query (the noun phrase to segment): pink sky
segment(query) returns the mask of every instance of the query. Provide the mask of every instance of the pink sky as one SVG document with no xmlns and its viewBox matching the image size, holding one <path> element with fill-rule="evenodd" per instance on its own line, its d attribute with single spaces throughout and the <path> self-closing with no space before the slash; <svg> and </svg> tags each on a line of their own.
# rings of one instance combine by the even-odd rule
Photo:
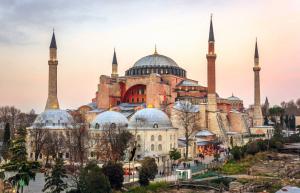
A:
<svg viewBox="0 0 300 193">
<path fill-rule="evenodd" d="M 9 1 L 9 3 L 0 2 L 0 20 L 3 26 L 0 32 L 0 105 L 13 105 L 25 111 L 33 109 L 40 112 L 44 109 L 47 97 L 48 73 L 48 54 L 52 28 L 55 27 L 57 41 L 59 66 L 58 77 L 58 95 L 61 108 L 76 108 L 91 101 L 95 94 L 100 74 L 110 75 L 113 48 L 116 47 L 119 69 L 119 74 L 123 75 L 125 70 L 132 66 L 140 58 L 153 52 L 156 43 L 159 53 L 171 57 L 183 68 L 187 70 L 188 77 L 199 81 L 200 85 L 206 85 L 206 56 L 210 13 L 214 14 L 213 18 L 216 43 L 217 63 L 217 91 L 221 97 L 228 97 L 232 93 L 244 100 L 246 107 L 253 102 L 253 59 L 255 38 L 258 38 L 261 69 L 261 97 L 263 102 L 267 95 L 271 104 L 278 104 L 282 101 L 300 98 L 300 45 L 300 1 L 296 0 L 284 1 L 208 1 L 179 0 L 153 1 L 91 1 L 87 3 L 75 0 L 71 5 L 58 0 L 52 1 L 48 0 L 40 1 L 26 0 L 28 1 Z"/>
</svg>

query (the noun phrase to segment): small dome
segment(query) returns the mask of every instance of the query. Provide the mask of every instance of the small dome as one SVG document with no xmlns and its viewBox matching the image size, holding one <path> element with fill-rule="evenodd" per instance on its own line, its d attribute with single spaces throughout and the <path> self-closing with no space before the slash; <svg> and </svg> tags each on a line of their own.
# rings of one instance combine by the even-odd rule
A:
<svg viewBox="0 0 300 193">
<path fill-rule="evenodd" d="M 65 110 L 55 109 L 47 109 L 39 115 L 38 115 L 33 124 L 33 127 L 50 128 L 59 128 L 57 129 L 66 128 L 70 128 L 72 127 L 73 119 L 71 115 L 67 112 Z"/>
<path fill-rule="evenodd" d="M 237 97 L 232 94 L 233 95 L 227 98 L 227 99 L 231 101 L 241 101 L 241 99 Z"/>
<path fill-rule="evenodd" d="M 174 60 L 166 56 L 158 54 L 154 53 L 156 54 L 149 55 L 142 58 L 137 61 L 134 65 L 134 67 L 138 67 L 153 66 L 169 66 L 178 67 L 178 66 Z"/>
<path fill-rule="evenodd" d="M 126 117 L 122 114 L 118 112 L 114 111 L 106 111 L 102 113 L 98 114 L 91 124 L 92 128 L 93 128 L 97 129 L 102 128 L 108 125 L 114 124 L 117 126 L 127 127 L 128 125 L 128 121 Z"/>
<path fill-rule="evenodd" d="M 195 136 L 197 137 L 201 137 L 214 136 L 215 134 L 207 130 L 202 130 L 198 132 L 197 132 Z"/>
<path fill-rule="evenodd" d="M 130 119 L 129 124 L 129 128 L 143 127 L 146 128 L 166 128 L 172 127 L 171 121 L 167 115 L 167 114 L 160 110 L 155 108 L 146 108 L 136 112 Z M 137 120 L 141 120 L 142 121 L 137 121 Z"/>
</svg>

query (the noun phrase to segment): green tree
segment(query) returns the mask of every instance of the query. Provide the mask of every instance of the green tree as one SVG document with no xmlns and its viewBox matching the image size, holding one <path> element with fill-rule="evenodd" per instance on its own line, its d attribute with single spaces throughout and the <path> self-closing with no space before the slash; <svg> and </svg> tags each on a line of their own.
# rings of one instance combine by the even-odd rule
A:
<svg viewBox="0 0 300 193">
<path fill-rule="evenodd" d="M 67 183 L 63 182 L 65 181 L 63 180 L 67 178 L 66 171 L 66 170 L 64 167 L 63 159 L 57 158 L 55 162 L 54 168 L 52 170 L 50 174 L 45 174 L 46 178 L 45 180 L 46 182 L 43 189 L 43 192 L 45 192 L 49 190 L 49 193 L 59 193 L 63 191 L 67 188 Z"/>
<path fill-rule="evenodd" d="M 113 162 L 109 161 L 109 162 L 104 165 L 103 165 L 102 169 L 104 174 L 108 177 L 110 184 L 113 189 L 119 190 L 122 188 L 124 179 L 124 174 L 123 165 L 120 163 Z"/>
<path fill-rule="evenodd" d="M 169 153 L 169 155 L 172 161 L 173 159 L 174 161 L 180 159 L 181 157 L 181 155 L 179 151 L 175 148 L 173 148 Z"/>
<path fill-rule="evenodd" d="M 234 146 L 230 151 L 230 152 L 232 155 L 234 160 L 240 160 L 242 156 L 242 154 L 241 150 L 238 146 Z"/>
<path fill-rule="evenodd" d="M 12 171 L 17 172 L 12 176 L 8 178 L 8 181 L 16 187 L 19 192 L 20 188 L 22 193 L 23 193 L 23 187 L 29 185 L 30 180 L 32 180 L 35 178 L 35 174 L 38 168 L 39 168 L 39 164 L 36 162 L 28 162 L 27 159 L 27 154 L 25 144 L 26 131 L 25 128 L 18 128 L 16 134 L 15 139 L 11 141 L 11 146 L 9 150 L 11 154 L 11 158 L 9 162 L 3 166 L 2 166 L 5 171 Z"/>
<path fill-rule="evenodd" d="M 111 187 L 108 178 L 103 174 L 102 170 L 98 167 L 96 163 L 92 162 L 90 163 L 88 163 L 88 165 L 80 171 L 78 187 L 78 190 L 74 190 L 72 191 L 83 193 L 110 193 L 111 191 Z"/>
<path fill-rule="evenodd" d="M 7 160 L 9 156 L 9 152 L 8 149 L 9 151 L 10 135 L 10 124 L 8 123 L 5 124 L 3 139 L 3 143 L 1 151 L 3 159 Z"/>
<path fill-rule="evenodd" d="M 154 158 L 147 157 L 142 161 L 142 165 L 139 172 L 139 181 L 140 185 L 145 186 L 147 186 L 149 184 L 149 180 L 153 180 L 158 172 L 158 168 Z"/>
</svg>

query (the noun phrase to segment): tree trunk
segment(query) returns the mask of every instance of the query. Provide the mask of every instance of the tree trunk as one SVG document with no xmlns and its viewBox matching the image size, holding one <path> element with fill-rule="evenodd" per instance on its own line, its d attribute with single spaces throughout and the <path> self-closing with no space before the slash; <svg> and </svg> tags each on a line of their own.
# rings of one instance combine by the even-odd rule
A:
<svg viewBox="0 0 300 193">
<path fill-rule="evenodd" d="M 188 145 L 188 141 L 186 141 L 186 145 L 185 154 L 185 159 L 187 162 L 188 158 L 188 149 L 189 149 Z"/>
</svg>

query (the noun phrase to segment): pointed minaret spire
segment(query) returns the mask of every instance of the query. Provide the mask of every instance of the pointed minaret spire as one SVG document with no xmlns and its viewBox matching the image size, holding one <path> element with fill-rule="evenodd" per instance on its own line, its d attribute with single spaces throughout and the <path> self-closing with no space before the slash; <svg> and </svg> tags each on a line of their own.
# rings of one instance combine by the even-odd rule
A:
<svg viewBox="0 0 300 193">
<path fill-rule="evenodd" d="M 157 49 L 156 43 L 155 45 L 155 49 L 154 54 L 158 54 Z"/>
<path fill-rule="evenodd" d="M 117 62 L 116 51 L 115 53 L 115 49 L 114 47 L 114 51 L 112 64 L 118 64 Z"/>
<path fill-rule="evenodd" d="M 261 68 L 259 65 L 259 58 L 257 44 L 257 38 L 255 44 L 254 64 L 253 70 L 254 72 L 254 100 L 253 119 L 253 126 L 262 126 L 263 124 L 263 119 L 261 107 L 260 98 L 260 76 L 259 71 L 260 73 Z"/>
<path fill-rule="evenodd" d="M 215 41 L 214 36 L 213 26 L 212 19 L 212 13 L 211 15 L 210 23 L 209 36 L 209 40 L 207 41 L 212 42 L 214 42 Z"/>
<path fill-rule="evenodd" d="M 50 48 L 54 48 L 57 49 L 56 40 L 54 30 L 53 28 L 52 40 L 51 38 Z"/>
<path fill-rule="evenodd" d="M 255 53 L 254 58 L 259 58 L 258 48 L 257 43 L 257 39 L 256 37 L 255 48 Z"/>
<path fill-rule="evenodd" d="M 114 51 L 112 63 L 112 72 L 111 77 L 118 77 L 118 66 L 116 52 L 114 47 Z"/>
<path fill-rule="evenodd" d="M 51 40 L 49 52 L 49 58 L 48 62 L 49 70 L 48 91 L 48 96 L 46 105 L 45 109 L 59 109 L 59 104 L 57 96 L 57 68 L 58 64 L 57 55 L 57 49 L 54 31 L 53 29 L 52 39 Z"/>
</svg>

